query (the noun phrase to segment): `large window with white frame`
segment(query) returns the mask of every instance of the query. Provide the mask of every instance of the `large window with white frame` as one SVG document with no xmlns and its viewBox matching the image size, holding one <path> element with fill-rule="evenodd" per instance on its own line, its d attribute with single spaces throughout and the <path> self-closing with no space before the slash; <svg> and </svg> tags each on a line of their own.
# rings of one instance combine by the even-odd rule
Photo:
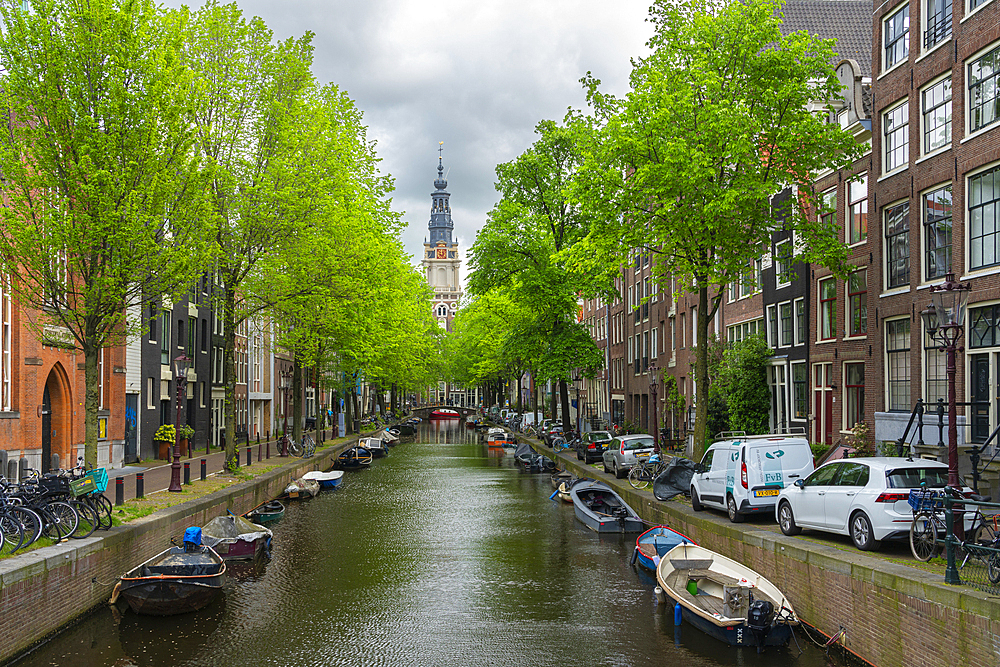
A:
<svg viewBox="0 0 1000 667">
<path fill-rule="evenodd" d="M 787 431 L 788 425 L 787 406 L 787 394 L 786 365 L 782 359 L 782 362 L 768 366 L 768 379 L 771 396 L 771 405 L 770 424 L 771 432 Z"/>
<path fill-rule="evenodd" d="M 836 338 L 836 283 L 835 278 L 831 277 L 820 280 L 818 285 L 819 305 L 819 317 L 818 328 L 819 340 L 832 340 Z"/>
<path fill-rule="evenodd" d="M 883 46 L 884 58 L 883 71 L 886 71 L 906 59 L 908 54 L 909 30 L 909 9 L 908 4 L 898 9 L 883 21 Z"/>
<path fill-rule="evenodd" d="M 737 343 L 747 339 L 751 336 L 760 335 L 764 335 L 764 318 L 759 318 L 732 325 L 727 327 L 727 339 L 729 343 Z"/>
<path fill-rule="evenodd" d="M 9 280 L 7 276 L 0 274 L 0 411 L 8 412 L 13 410 L 12 358 L 13 334 L 12 321 L 12 299 Z"/>
<path fill-rule="evenodd" d="M 986 53 L 969 62 L 967 72 L 969 108 L 969 133 L 975 132 L 996 122 L 1000 116 L 998 105 L 1000 101 L 1000 91 L 998 87 L 1000 83 L 1000 44 Z"/>
<path fill-rule="evenodd" d="M 909 318 L 885 321 L 885 346 L 887 369 L 886 387 L 887 391 L 887 406 L 889 411 L 896 411 L 909 412 L 912 407 L 910 403 L 910 322 Z"/>
<path fill-rule="evenodd" d="M 864 363 L 845 363 L 843 368 L 845 392 L 844 429 L 849 430 L 858 424 L 864 421 L 864 392 L 865 382 Z"/>
<path fill-rule="evenodd" d="M 789 285 L 792 279 L 792 245 L 789 239 L 778 242 L 775 246 L 775 271 L 776 287 L 779 288 Z"/>
<path fill-rule="evenodd" d="M 793 323 L 793 311 L 792 302 L 788 301 L 778 305 L 779 330 L 780 334 L 779 345 L 782 347 L 787 347 L 792 345 L 794 332 Z"/>
<path fill-rule="evenodd" d="M 806 318 L 805 303 L 805 297 L 800 297 L 794 301 L 795 333 L 795 344 L 796 346 L 805 344 L 807 335 L 808 325 Z"/>
<path fill-rule="evenodd" d="M 949 146 L 952 139 L 951 130 L 952 122 L 952 94 L 950 77 L 945 77 L 921 90 L 922 152 L 928 154 Z"/>
<path fill-rule="evenodd" d="M 1000 264 L 1000 188 L 1000 164 L 992 168 L 969 177 L 966 195 L 968 202 L 969 250 L 971 269 L 979 269 Z"/>
<path fill-rule="evenodd" d="M 952 33 L 952 0 L 925 0 L 926 13 L 925 11 L 923 42 L 924 48 L 928 49 L 948 38 Z"/>
<path fill-rule="evenodd" d="M 792 411 L 793 419 L 798 420 L 803 420 L 807 419 L 808 413 L 808 369 L 805 361 L 791 362 L 792 386 L 793 393 L 792 400 Z"/>
<path fill-rule="evenodd" d="M 921 201 L 924 250 L 925 280 L 941 278 L 951 271 L 952 235 L 952 185 L 948 184 L 922 194 Z"/>
<path fill-rule="evenodd" d="M 847 182 L 846 188 L 848 197 L 849 217 L 847 228 L 847 241 L 849 245 L 860 243 L 867 239 L 868 189 L 867 174 L 864 174 Z"/>
<path fill-rule="evenodd" d="M 766 311 L 767 317 L 767 342 L 770 348 L 778 348 L 778 326 L 777 307 L 775 304 L 767 305 Z"/>
<path fill-rule="evenodd" d="M 820 210 L 819 217 L 821 222 L 828 227 L 836 227 L 837 223 L 837 192 L 835 188 L 819 195 L 819 204 Z"/>
<path fill-rule="evenodd" d="M 909 252 L 909 201 L 904 201 L 884 209 L 885 254 L 886 258 L 886 285 L 889 289 L 907 286 L 909 282 L 910 257 Z"/>
<path fill-rule="evenodd" d="M 883 113 L 883 173 L 889 173 L 908 165 L 908 100 L 903 102 Z"/>
</svg>

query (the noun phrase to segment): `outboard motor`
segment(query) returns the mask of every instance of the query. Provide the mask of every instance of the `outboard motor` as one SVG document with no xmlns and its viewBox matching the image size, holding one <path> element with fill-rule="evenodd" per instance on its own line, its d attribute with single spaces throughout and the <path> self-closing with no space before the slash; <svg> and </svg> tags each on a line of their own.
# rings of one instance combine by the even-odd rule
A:
<svg viewBox="0 0 1000 667">
<path fill-rule="evenodd" d="M 751 603 L 747 615 L 747 625 L 751 631 L 757 642 L 758 653 L 762 652 L 767 637 L 770 631 L 775 614 L 774 608 L 771 602 L 766 600 L 756 600 Z"/>
<path fill-rule="evenodd" d="M 202 531 L 200 527 L 190 527 L 185 530 L 183 540 L 184 552 L 195 552 L 201 550 L 202 536 Z"/>
</svg>

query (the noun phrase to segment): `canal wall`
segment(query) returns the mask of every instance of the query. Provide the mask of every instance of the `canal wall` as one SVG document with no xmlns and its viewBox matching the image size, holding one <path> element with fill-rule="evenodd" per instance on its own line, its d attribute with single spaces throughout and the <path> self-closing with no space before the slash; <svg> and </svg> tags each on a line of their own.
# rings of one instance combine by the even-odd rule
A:
<svg viewBox="0 0 1000 667">
<path fill-rule="evenodd" d="M 878 667 L 908 667 L 919 666 L 976 667 L 1000 664 L 1000 599 L 965 586 L 945 585 L 942 574 L 933 573 L 871 556 L 852 547 L 845 550 L 745 524 L 732 524 L 723 513 L 708 510 L 695 513 L 687 502 L 657 501 L 649 491 L 636 491 L 624 480 L 618 480 L 566 455 L 556 457 L 560 465 L 579 476 L 595 477 L 611 485 L 647 522 L 668 525 L 706 547 L 752 567 L 782 590 L 802 620 L 830 637 L 845 629 L 847 649 Z"/>
<path fill-rule="evenodd" d="M 356 441 L 350 440 L 325 448 L 309 459 L 292 459 L 250 480 L 236 483 L 213 493 L 159 511 L 106 531 L 98 531 L 91 537 L 42 548 L 0 561 L 0 664 L 17 657 L 94 607 L 107 602 L 114 585 L 123 573 L 165 549 L 172 537 L 180 537 L 188 526 L 200 526 L 229 510 L 238 515 L 283 494 L 288 483 L 308 471 L 329 469 L 338 454 Z"/>
</svg>

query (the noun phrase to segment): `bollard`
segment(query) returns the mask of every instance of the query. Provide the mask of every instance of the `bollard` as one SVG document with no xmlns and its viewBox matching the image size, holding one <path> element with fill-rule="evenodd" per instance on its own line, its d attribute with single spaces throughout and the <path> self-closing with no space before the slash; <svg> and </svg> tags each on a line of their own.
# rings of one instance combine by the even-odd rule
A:
<svg viewBox="0 0 1000 667">
<path fill-rule="evenodd" d="M 185 460 L 183 470 L 183 484 L 187 485 L 191 485 L 190 476 L 190 462 Z"/>
<path fill-rule="evenodd" d="M 144 473 L 140 472 L 136 474 L 136 491 L 135 498 L 144 498 Z"/>
<path fill-rule="evenodd" d="M 251 466 L 252 464 L 252 452 L 251 447 L 248 446 L 246 449 L 246 463 L 247 467 Z"/>
<path fill-rule="evenodd" d="M 120 507 L 124 502 L 124 477 L 118 476 L 116 478 L 115 505 Z"/>
<path fill-rule="evenodd" d="M 270 455 L 270 440 L 269 437 L 266 441 L 265 445 L 266 451 L 266 459 L 268 459 L 269 461 Z"/>
<path fill-rule="evenodd" d="M 203 457 L 200 462 L 201 463 L 200 472 L 200 477 L 202 481 L 206 480 L 207 464 L 207 460 Z"/>
</svg>

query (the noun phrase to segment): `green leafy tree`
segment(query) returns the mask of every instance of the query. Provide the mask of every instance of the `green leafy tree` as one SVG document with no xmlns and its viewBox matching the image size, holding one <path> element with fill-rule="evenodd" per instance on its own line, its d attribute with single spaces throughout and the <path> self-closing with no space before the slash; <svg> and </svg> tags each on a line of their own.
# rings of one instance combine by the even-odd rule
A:
<svg viewBox="0 0 1000 667">
<path fill-rule="evenodd" d="M 151 294 L 170 294 L 189 284 L 203 260 L 202 170 L 193 147 L 190 113 L 191 78 L 180 59 L 182 15 L 166 16 L 149 0 L 100 0 L 84 3 L 67 0 L 32 0 L 30 12 L 13 2 L 0 3 L 0 64 L 3 68 L 3 100 L 7 110 L 0 149 L 5 205 L 1 209 L 0 270 L 13 277 L 10 284 L 45 343 L 82 350 L 84 360 L 85 464 L 92 469 L 97 463 L 99 387 L 98 360 L 102 348 L 123 343 L 127 336 L 138 334 L 141 323 L 126 321 L 126 311 Z"/>
<path fill-rule="evenodd" d="M 713 0 L 656 1 L 649 17 L 656 31 L 650 41 L 651 55 L 634 61 L 629 93 L 620 99 L 601 91 L 598 79 L 584 78 L 597 128 L 576 182 L 576 199 L 593 211 L 591 234 L 578 248 L 576 262 L 583 267 L 599 261 L 617 266 L 631 248 L 648 248 L 656 253 L 659 272 L 684 278 L 698 297 L 697 338 L 704 341 L 727 286 L 770 249 L 771 234 L 780 227 L 794 230 L 796 259 L 828 266 L 842 275 L 847 253 L 834 228 L 811 219 L 813 173 L 850 164 L 860 152 L 851 135 L 812 110 L 811 103 L 833 99 L 841 87 L 835 76 L 832 42 L 801 32 L 781 35 L 780 0 L 717 1 Z M 782 223 L 766 204 L 769 196 L 790 185 L 799 187 L 792 208 Z M 708 400 L 696 400 L 695 455 L 700 456 L 705 441 Z M 706 397 L 710 381 L 707 360 L 699 356 L 695 376 L 700 395 Z"/>
<path fill-rule="evenodd" d="M 729 345 L 725 350 L 718 371 L 718 387 L 726 399 L 729 427 L 750 434 L 768 433 L 771 397 L 766 374 L 767 368 L 772 352 L 760 334 Z"/>
</svg>

